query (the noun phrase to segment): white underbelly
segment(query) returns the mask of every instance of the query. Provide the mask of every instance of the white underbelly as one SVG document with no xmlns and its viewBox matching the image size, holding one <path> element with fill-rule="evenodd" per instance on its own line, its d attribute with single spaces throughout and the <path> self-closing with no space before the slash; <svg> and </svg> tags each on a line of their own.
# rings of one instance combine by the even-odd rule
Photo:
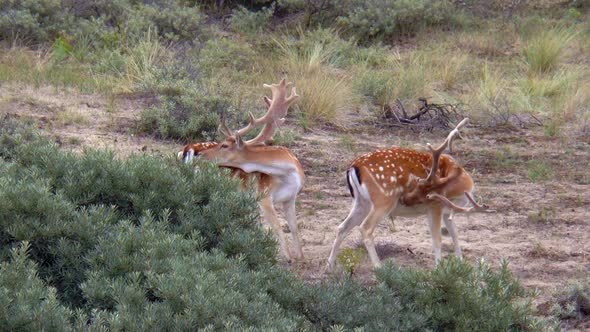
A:
<svg viewBox="0 0 590 332">
<path fill-rule="evenodd" d="M 286 175 L 279 178 L 280 183 L 277 188 L 272 195 L 273 201 L 276 202 L 285 202 L 290 200 L 297 196 L 302 187 L 302 181 L 300 176 L 298 172 L 291 172 Z"/>
</svg>

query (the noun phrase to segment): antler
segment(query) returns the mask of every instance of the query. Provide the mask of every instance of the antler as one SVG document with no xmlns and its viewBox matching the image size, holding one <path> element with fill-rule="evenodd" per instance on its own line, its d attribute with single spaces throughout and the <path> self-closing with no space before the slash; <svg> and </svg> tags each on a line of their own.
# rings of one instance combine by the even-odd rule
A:
<svg viewBox="0 0 590 332">
<path fill-rule="evenodd" d="M 438 200 L 444 205 L 450 208 L 455 211 L 460 212 L 468 213 L 472 212 L 489 213 L 494 213 L 497 211 L 488 208 L 490 207 L 482 203 L 481 205 L 476 202 L 471 193 L 465 192 L 465 195 L 470 202 L 473 206 L 469 208 L 461 207 L 457 205 L 444 196 L 436 193 L 431 193 L 427 195 L 427 198 L 431 200 Z"/>
<path fill-rule="evenodd" d="M 284 118 L 290 105 L 300 97 L 296 92 L 295 86 L 292 88 L 291 93 L 287 98 L 287 92 L 288 88 L 292 83 L 283 79 L 277 84 L 264 84 L 263 87 L 271 89 L 272 98 L 264 96 L 264 101 L 269 107 L 265 115 L 259 118 L 255 118 L 250 111 L 248 114 L 249 118 L 249 122 L 247 126 L 240 129 L 235 132 L 229 129 L 224 118 L 222 118 L 222 122 L 219 127 L 219 130 L 226 138 L 230 136 L 242 136 L 257 126 L 264 124 L 264 126 L 260 133 L 254 138 L 245 143 L 252 145 L 264 144 L 272 138 L 277 128 L 283 124 L 285 120 Z"/>
<path fill-rule="evenodd" d="M 431 184 L 436 183 L 437 179 L 436 176 L 436 172 L 438 168 L 440 156 L 446 149 L 448 147 L 452 150 L 452 143 L 456 136 L 462 138 L 459 131 L 464 125 L 468 123 L 469 119 L 465 118 L 451 131 L 445 140 L 438 148 L 434 149 L 430 143 L 426 143 L 431 152 L 433 160 L 431 169 L 427 178 L 420 181 L 424 183 Z"/>
</svg>

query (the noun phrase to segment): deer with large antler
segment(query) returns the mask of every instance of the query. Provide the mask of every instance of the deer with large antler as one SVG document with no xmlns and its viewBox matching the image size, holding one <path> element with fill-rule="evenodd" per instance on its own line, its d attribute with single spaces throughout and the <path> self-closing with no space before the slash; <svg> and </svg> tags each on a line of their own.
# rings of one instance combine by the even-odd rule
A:
<svg viewBox="0 0 590 332">
<path fill-rule="evenodd" d="M 366 249 L 374 266 L 378 268 L 381 264 L 374 245 L 374 231 L 379 222 L 386 216 L 418 216 L 426 214 L 428 218 L 436 263 L 441 260 L 441 223 L 444 222 L 453 240 L 455 255 L 462 256 L 458 240 L 457 231 L 452 218 L 454 212 L 494 212 L 486 206 L 477 204 L 472 195 L 474 184 L 471 177 L 451 156 L 442 154 L 448 147 L 452 149 L 453 139 L 459 135 L 459 131 L 469 120 L 464 118 L 451 132 L 443 143 L 436 150 L 428 143 L 431 154 L 409 149 L 395 147 L 384 150 L 378 150 L 358 157 L 347 170 L 347 182 L 354 201 L 353 206 L 347 217 L 340 225 L 327 264 L 327 272 L 333 268 L 341 243 L 355 226 L 359 226 Z M 472 207 L 464 207 L 469 203 Z"/>
<path fill-rule="evenodd" d="M 263 85 L 271 90 L 272 98 L 265 97 L 265 101 L 269 107 L 265 115 L 257 119 L 250 112 L 248 125 L 240 130 L 234 131 L 228 128 L 224 119 L 218 131 L 225 136 L 225 141 L 218 143 L 202 143 L 196 148 L 206 148 L 202 150 L 187 146 L 182 152 L 184 161 L 188 161 L 195 156 L 214 161 L 221 167 L 229 168 L 233 174 L 240 177 L 245 184 L 252 176 L 256 179 L 258 190 L 265 193 L 259 204 L 264 218 L 271 226 L 277 235 L 281 249 L 287 258 L 301 259 L 303 256 L 296 219 L 295 204 L 297 195 L 303 186 L 304 176 L 302 166 L 298 160 L 287 148 L 276 146 L 267 146 L 266 143 L 271 140 L 278 127 L 283 123 L 289 106 L 299 98 L 294 87 L 291 92 L 291 96 L 286 96 L 290 84 L 283 79 L 279 84 Z M 295 257 L 291 254 L 283 235 L 274 205 L 276 203 L 282 204 L 286 219 L 293 238 Z M 259 134 L 253 139 L 246 141 L 241 137 L 258 125 L 264 125 Z"/>
</svg>

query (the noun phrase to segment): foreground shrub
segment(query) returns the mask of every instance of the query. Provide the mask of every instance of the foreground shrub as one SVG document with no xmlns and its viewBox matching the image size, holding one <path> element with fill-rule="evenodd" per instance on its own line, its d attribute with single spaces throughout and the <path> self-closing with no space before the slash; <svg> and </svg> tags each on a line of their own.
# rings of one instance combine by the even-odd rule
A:
<svg viewBox="0 0 590 332">
<path fill-rule="evenodd" d="M 69 331 L 68 323 L 72 317 L 72 312 L 60 303 L 56 296 L 56 290 L 51 287 L 47 287 L 37 275 L 37 265 L 26 256 L 30 246 L 25 242 L 19 247 L 12 250 L 10 260 L 0 263 L 0 324 L 2 330 L 11 331 L 25 330 L 36 331 Z"/>
<path fill-rule="evenodd" d="M 96 250 L 88 255 L 93 272 L 83 286 L 86 297 L 93 308 L 98 309 L 93 312 L 93 326 L 116 330 L 191 330 L 205 328 L 216 330 L 233 329 L 240 330 L 255 327 L 262 330 L 277 329 L 297 330 L 309 325 L 302 316 L 289 314 L 269 297 L 266 291 L 267 277 L 273 273 L 266 270 L 262 273 L 250 271 L 242 258 L 230 259 L 216 252 L 210 254 L 202 252 L 204 239 L 196 235 L 188 238 L 169 233 L 162 222 L 155 222 L 151 216 L 145 216 L 137 227 L 129 223 L 122 223 L 112 232 L 100 237 Z"/>
<path fill-rule="evenodd" d="M 489 265 L 482 261 L 473 266 L 456 257 L 443 261 L 433 270 L 402 269 L 398 267 L 390 266 L 376 272 L 377 276 L 397 295 L 402 303 L 411 303 L 421 310 L 433 330 L 480 331 L 527 330 L 533 326 L 532 330 L 539 330 L 541 322 L 537 321 L 531 317 L 532 310 L 530 301 L 520 302 L 526 294 L 520 283 L 512 277 L 507 262 L 503 262 L 498 272 L 493 271 Z"/>
</svg>

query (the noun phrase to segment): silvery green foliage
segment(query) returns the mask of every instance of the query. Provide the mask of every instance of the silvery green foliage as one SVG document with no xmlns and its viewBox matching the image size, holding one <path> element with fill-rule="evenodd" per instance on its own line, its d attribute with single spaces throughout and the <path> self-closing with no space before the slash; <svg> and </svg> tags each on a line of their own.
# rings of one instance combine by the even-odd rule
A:
<svg viewBox="0 0 590 332">
<path fill-rule="evenodd" d="M 271 6 L 265 7 L 258 11 L 250 11 L 246 8 L 241 6 L 233 10 L 231 17 L 227 20 L 232 30 L 236 32 L 254 36 L 255 35 L 266 31 L 274 14 L 275 7 L 274 4 Z"/>
<path fill-rule="evenodd" d="M 412 34 L 427 26 L 437 26 L 452 23 L 453 6 L 451 2 L 447 0 L 370 0 L 368 1 L 357 1 L 348 12 L 339 18 L 339 23 L 345 28 L 349 30 L 357 36 L 365 38 L 377 38 L 390 39 Z"/>
<path fill-rule="evenodd" d="M 141 38 L 149 28 L 158 32 L 164 39 L 178 41 L 190 41 L 199 37 L 205 16 L 195 4 L 190 5 L 186 2 L 178 0 L 135 1 L 129 0 L 84 1 L 50 0 L 5 0 L 0 3 L 0 39 L 16 40 L 26 43 L 35 43 L 51 41 L 60 36 L 78 37 L 82 35 L 91 36 L 94 42 L 107 44 L 124 42 L 131 43 Z"/>
<path fill-rule="evenodd" d="M 30 247 L 28 242 L 24 242 L 19 246 L 13 249 L 8 260 L 0 263 L 0 326 L 7 331 L 67 331 L 72 330 L 68 323 L 74 313 L 58 300 L 55 288 L 47 286 L 39 277 L 37 264 L 27 257 L 27 253 Z"/>
</svg>

